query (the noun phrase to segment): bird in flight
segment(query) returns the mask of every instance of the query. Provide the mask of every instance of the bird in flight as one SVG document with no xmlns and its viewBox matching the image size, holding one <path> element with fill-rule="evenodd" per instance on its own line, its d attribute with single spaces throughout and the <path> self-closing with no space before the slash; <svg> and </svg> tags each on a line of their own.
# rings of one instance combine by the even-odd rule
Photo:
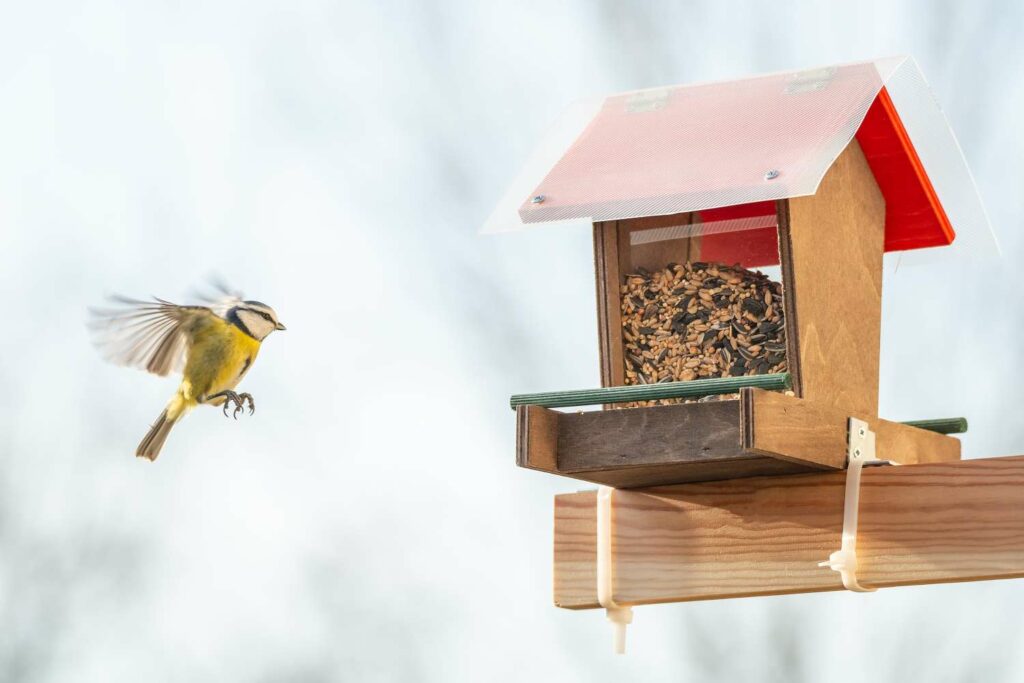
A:
<svg viewBox="0 0 1024 683">
<path fill-rule="evenodd" d="M 218 284 L 222 296 L 206 301 L 212 305 L 177 305 L 158 298 L 146 301 L 117 296 L 110 298 L 114 307 L 93 309 L 90 324 L 97 347 L 106 359 L 117 364 L 139 368 L 160 376 L 182 371 L 182 381 L 177 391 L 137 448 L 136 456 L 156 460 L 172 427 L 196 406 L 202 404 L 222 406 L 225 416 L 233 403 L 235 420 L 246 405 L 252 414 L 256 404 L 249 393 L 236 393 L 234 389 L 252 366 L 263 341 L 274 331 L 286 329 L 270 306 L 254 300 L 243 300 L 242 295 Z"/>
</svg>

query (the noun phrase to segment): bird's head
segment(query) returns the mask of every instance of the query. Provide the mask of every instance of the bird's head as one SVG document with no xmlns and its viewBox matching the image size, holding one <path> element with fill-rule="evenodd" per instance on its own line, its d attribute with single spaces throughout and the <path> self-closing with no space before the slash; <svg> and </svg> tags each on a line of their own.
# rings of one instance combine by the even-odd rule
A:
<svg viewBox="0 0 1024 683">
<path fill-rule="evenodd" d="M 270 333 L 276 330 L 285 330 L 286 328 L 278 319 L 275 311 L 269 306 L 261 302 L 249 300 L 240 302 L 228 311 L 226 317 L 229 321 L 240 327 L 246 333 L 260 341 L 264 340 Z"/>
</svg>

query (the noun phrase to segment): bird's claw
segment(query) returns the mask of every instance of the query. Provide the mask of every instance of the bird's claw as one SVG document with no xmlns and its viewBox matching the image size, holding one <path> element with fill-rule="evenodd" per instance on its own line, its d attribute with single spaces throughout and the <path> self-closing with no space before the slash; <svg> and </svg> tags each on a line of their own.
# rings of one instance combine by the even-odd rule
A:
<svg viewBox="0 0 1024 683">
<path fill-rule="evenodd" d="M 235 403 L 235 407 L 231 417 L 237 420 L 238 414 L 242 412 L 247 401 L 250 411 L 250 415 L 254 414 L 255 406 L 253 397 L 247 393 L 243 393 L 239 394 L 232 391 L 228 391 L 224 393 L 225 397 L 225 401 L 223 405 L 223 413 L 226 418 L 231 403 Z"/>
</svg>

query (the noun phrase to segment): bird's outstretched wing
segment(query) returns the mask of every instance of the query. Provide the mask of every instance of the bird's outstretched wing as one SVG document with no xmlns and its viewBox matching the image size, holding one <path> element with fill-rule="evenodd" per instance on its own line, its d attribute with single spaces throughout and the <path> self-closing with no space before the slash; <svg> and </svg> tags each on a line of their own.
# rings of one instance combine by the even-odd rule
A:
<svg viewBox="0 0 1024 683">
<path fill-rule="evenodd" d="M 159 299 L 143 301 L 122 297 L 111 297 L 115 307 L 91 309 L 92 318 L 90 325 L 96 345 L 107 360 L 118 364 L 140 368 L 161 376 L 183 370 L 190 341 L 198 330 L 217 320 L 218 316 L 207 306 L 181 306 Z"/>
<path fill-rule="evenodd" d="M 233 288 L 222 279 L 213 275 L 208 281 L 214 292 L 203 292 L 199 294 L 200 299 L 205 302 L 212 311 L 218 316 L 223 318 L 231 308 L 243 302 L 244 297 L 243 293 Z"/>
</svg>

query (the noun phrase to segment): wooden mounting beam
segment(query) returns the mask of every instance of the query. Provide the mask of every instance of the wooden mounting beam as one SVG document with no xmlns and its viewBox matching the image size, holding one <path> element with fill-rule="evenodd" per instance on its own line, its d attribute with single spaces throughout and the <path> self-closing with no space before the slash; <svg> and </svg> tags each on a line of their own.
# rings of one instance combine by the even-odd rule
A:
<svg viewBox="0 0 1024 683">
<path fill-rule="evenodd" d="M 843 511 L 845 472 L 740 479 L 615 492 L 612 504 L 614 601 L 629 605 L 838 590 L 842 588 L 839 574 L 817 564 L 840 546 Z M 858 539 L 859 579 L 865 586 L 880 587 L 1024 577 L 1024 455 L 953 462 L 864 468 L 862 481 Z M 559 607 L 578 609 L 598 607 L 596 591 L 596 492 L 583 492 L 555 496 L 554 563 L 554 602 Z"/>
</svg>

